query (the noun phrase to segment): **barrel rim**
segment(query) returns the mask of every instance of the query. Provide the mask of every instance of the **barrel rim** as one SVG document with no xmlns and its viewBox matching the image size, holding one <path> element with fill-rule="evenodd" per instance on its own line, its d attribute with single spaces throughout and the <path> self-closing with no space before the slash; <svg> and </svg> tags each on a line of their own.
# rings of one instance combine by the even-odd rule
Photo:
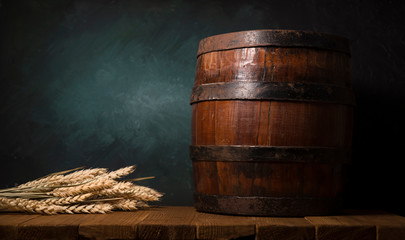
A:
<svg viewBox="0 0 405 240">
<path fill-rule="evenodd" d="M 210 36 L 205 38 L 200 41 L 197 56 L 210 52 L 235 49 L 239 48 L 258 47 L 268 47 L 272 46 L 277 47 L 303 47 L 330 50 L 341 52 L 350 55 L 350 49 L 349 40 L 344 37 L 332 34 L 309 31 L 298 30 L 276 29 L 263 29 L 259 30 L 252 30 L 226 33 Z"/>
</svg>

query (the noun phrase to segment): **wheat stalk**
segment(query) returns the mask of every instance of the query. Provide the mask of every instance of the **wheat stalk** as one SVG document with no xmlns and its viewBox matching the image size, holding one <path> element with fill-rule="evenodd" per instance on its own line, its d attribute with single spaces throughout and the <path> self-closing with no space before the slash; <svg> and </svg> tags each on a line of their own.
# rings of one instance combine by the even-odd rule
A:
<svg viewBox="0 0 405 240">
<path fill-rule="evenodd" d="M 131 173 L 135 170 L 135 166 L 130 166 L 109 172 L 104 168 L 84 169 L 80 168 L 54 173 L 18 186 L 14 188 L 4 189 L 0 190 L 0 208 L 18 211 L 22 211 L 34 213 L 47 214 L 67 213 L 71 214 L 78 213 L 108 213 L 114 209 L 123 210 L 136 210 L 140 208 L 144 208 L 149 206 L 144 202 L 159 200 L 162 194 L 150 188 L 133 184 L 129 181 L 136 181 L 153 178 L 154 177 L 139 178 L 128 181 L 119 181 L 113 180 L 121 178 Z"/>
</svg>

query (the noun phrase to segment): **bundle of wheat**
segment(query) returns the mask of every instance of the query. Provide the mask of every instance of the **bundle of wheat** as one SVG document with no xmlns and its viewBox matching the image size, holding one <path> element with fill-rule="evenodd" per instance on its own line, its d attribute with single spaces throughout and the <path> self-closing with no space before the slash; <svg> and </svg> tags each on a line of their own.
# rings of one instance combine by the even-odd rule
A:
<svg viewBox="0 0 405 240">
<path fill-rule="evenodd" d="M 147 201 L 158 201 L 162 194 L 150 188 L 134 184 L 133 181 L 148 179 L 153 177 L 142 178 L 127 180 L 118 180 L 131 173 L 135 170 L 135 166 L 129 166 L 114 171 L 108 172 L 106 168 L 99 168 L 87 169 L 79 168 L 50 174 L 36 180 L 25 183 L 13 188 L 4 189 L 0 190 L 0 209 L 5 210 L 30 212 L 35 213 L 48 214 L 67 213 L 71 214 L 78 213 L 106 213 L 115 210 L 136 210 L 142 208 L 148 207 Z"/>
</svg>

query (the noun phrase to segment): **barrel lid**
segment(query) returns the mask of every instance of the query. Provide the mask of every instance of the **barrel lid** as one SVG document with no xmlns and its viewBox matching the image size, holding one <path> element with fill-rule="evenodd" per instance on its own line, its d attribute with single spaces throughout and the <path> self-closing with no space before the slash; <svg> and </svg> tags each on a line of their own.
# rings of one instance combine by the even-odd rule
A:
<svg viewBox="0 0 405 240">
<path fill-rule="evenodd" d="M 253 30 L 247 31 L 235 32 L 211 36 L 203 39 L 200 41 L 197 56 L 206 53 L 216 51 L 250 47 L 272 46 L 281 47 L 305 47 L 323 49 L 343 52 L 350 55 L 349 41 L 346 38 L 335 35 L 307 31 L 289 30 Z"/>
</svg>

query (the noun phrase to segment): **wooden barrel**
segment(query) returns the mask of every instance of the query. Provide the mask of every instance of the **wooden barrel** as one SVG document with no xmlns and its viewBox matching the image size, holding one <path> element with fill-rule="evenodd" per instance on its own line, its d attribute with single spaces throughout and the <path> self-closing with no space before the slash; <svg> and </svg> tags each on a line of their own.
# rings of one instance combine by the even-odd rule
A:
<svg viewBox="0 0 405 240">
<path fill-rule="evenodd" d="M 347 39 L 336 36 L 303 31 L 279 30 L 259 30 L 238 32 L 212 36 L 204 39 L 199 43 L 195 80 L 191 95 L 192 115 L 192 143 L 190 147 L 190 155 L 193 167 L 195 189 L 194 198 L 195 208 L 199 211 L 241 215 L 298 216 L 331 214 L 339 209 L 344 182 L 344 168 L 350 159 L 353 118 L 354 97 L 351 85 L 349 45 Z"/>
</svg>

